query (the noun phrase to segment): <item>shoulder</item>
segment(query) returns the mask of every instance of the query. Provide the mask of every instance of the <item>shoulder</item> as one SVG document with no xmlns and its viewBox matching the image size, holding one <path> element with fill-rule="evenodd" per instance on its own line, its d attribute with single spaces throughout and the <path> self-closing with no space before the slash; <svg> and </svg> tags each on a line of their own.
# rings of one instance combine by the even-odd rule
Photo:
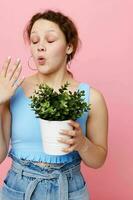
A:
<svg viewBox="0 0 133 200">
<path fill-rule="evenodd" d="M 95 104 L 100 101 L 103 101 L 104 100 L 104 96 L 101 91 L 91 86 L 90 87 L 90 99 L 93 104 Z"/>
<path fill-rule="evenodd" d="M 105 98 L 102 92 L 99 90 L 95 88 L 90 86 L 90 97 L 89 102 L 91 105 L 90 116 L 97 112 L 102 112 L 100 111 L 105 112 L 107 113 L 108 112 L 107 110 L 107 106 Z"/>
</svg>

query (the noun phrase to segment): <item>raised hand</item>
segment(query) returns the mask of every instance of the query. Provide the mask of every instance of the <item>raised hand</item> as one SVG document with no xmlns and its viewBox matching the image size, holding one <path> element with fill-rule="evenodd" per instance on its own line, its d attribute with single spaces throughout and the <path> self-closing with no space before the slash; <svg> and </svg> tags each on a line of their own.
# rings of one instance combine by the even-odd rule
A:
<svg viewBox="0 0 133 200">
<path fill-rule="evenodd" d="M 0 104 L 2 104 L 9 100 L 14 94 L 16 89 L 17 89 L 19 85 L 23 82 L 24 78 L 24 77 L 19 80 L 18 79 L 22 69 L 22 66 L 20 62 L 20 59 L 16 59 L 18 60 L 13 64 L 12 68 L 10 65 L 11 61 L 11 57 L 8 57 L 5 61 L 3 65 L 2 70 L 0 72 Z"/>
</svg>

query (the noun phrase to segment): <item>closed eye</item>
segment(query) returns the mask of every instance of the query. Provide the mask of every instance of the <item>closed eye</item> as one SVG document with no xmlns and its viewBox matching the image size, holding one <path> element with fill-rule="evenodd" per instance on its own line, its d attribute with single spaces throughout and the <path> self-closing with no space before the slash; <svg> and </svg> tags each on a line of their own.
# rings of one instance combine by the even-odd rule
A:
<svg viewBox="0 0 133 200">
<path fill-rule="evenodd" d="M 37 38 L 31 38 L 30 42 L 31 41 L 34 45 L 35 44 L 39 42 L 39 39 Z"/>
<path fill-rule="evenodd" d="M 31 42 L 34 44 L 38 43 L 38 41 L 34 42 L 34 41 Z"/>
<path fill-rule="evenodd" d="M 55 41 L 48 41 L 48 43 L 53 43 Z"/>
</svg>

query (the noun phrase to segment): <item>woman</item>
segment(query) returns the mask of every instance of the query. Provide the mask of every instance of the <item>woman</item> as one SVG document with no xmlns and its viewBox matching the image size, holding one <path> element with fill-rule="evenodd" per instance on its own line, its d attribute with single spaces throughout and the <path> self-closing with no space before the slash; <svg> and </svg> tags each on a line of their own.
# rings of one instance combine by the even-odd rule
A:
<svg viewBox="0 0 133 200">
<path fill-rule="evenodd" d="M 81 160 L 89 167 L 94 168 L 98 168 L 102 166 L 105 161 L 107 154 L 108 113 L 103 94 L 90 86 L 86 83 L 80 83 L 74 79 L 71 73 L 67 70 L 67 66 L 76 53 L 79 41 L 77 29 L 71 19 L 59 12 L 48 10 L 43 13 L 38 13 L 33 16 L 26 27 L 26 38 L 29 43 L 31 52 L 36 68 L 36 72 L 29 77 L 19 79 L 22 67 L 19 58 L 11 68 L 11 56 L 6 60 L 0 73 L 0 155 L 0 164 L 6 157 L 8 152 L 10 137 L 11 139 L 11 148 L 8 156 L 12 157 L 12 165 L 4 181 L 2 192 L 2 199 L 11 200 L 34 200 L 38 199 L 61 200 L 87 200 L 91 198 L 85 181 L 80 169 Z M 43 152 L 41 140 L 39 136 L 40 132 L 37 119 L 28 106 L 29 98 L 33 93 L 36 88 L 37 84 L 45 83 L 57 90 L 67 81 L 71 82 L 68 88 L 73 92 L 79 89 L 85 89 L 85 101 L 92 104 L 89 114 L 85 112 L 77 121 L 69 120 L 73 130 L 69 131 L 62 131 L 60 142 L 68 144 L 68 148 L 62 150 L 67 153 L 61 156 L 57 155 L 48 155 Z M 68 135 L 73 136 L 68 140 L 63 140 L 63 135 Z"/>
</svg>

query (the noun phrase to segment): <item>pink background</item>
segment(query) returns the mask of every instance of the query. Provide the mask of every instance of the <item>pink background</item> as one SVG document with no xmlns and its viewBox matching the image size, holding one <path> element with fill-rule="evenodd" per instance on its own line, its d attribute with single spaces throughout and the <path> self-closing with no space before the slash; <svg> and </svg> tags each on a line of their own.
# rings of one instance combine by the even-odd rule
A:
<svg viewBox="0 0 133 200">
<path fill-rule="evenodd" d="M 6 0 L 0 0 L 0 17 L 1 21 L 0 28 L 0 66 L 2 66 L 3 61 L 7 56 L 11 55 L 14 62 L 17 57 L 20 57 L 23 65 L 23 70 L 22 75 L 27 75 L 33 72 L 28 69 L 27 63 L 30 53 L 28 49 L 24 44 L 22 34 L 24 26 L 30 17 L 37 11 L 49 8 L 59 10 L 72 17 L 79 30 L 80 37 L 82 41 L 82 46 L 71 66 L 71 70 L 75 76 L 76 79 L 83 82 L 88 82 L 92 87 L 96 88 L 102 92 L 106 100 L 109 113 L 109 150 L 108 157 L 103 167 L 96 169 L 89 168 L 82 163 L 82 171 L 87 182 L 88 187 L 90 191 L 92 200 L 133 200 L 133 158 L 132 153 L 133 137 L 132 133 L 133 127 L 133 123 L 130 122 L 133 118 L 133 95 L 131 87 L 133 87 L 133 80 L 132 76 L 133 70 L 133 61 L 132 57 L 133 53 L 133 0 L 100 0 L 80 0 L 76 1 L 68 0 L 48 0 L 20 1 L 14 0 L 10 1 Z M 0 166 L 0 184 L 1 184 L 10 166 L 11 161 L 8 157 Z"/>
</svg>

